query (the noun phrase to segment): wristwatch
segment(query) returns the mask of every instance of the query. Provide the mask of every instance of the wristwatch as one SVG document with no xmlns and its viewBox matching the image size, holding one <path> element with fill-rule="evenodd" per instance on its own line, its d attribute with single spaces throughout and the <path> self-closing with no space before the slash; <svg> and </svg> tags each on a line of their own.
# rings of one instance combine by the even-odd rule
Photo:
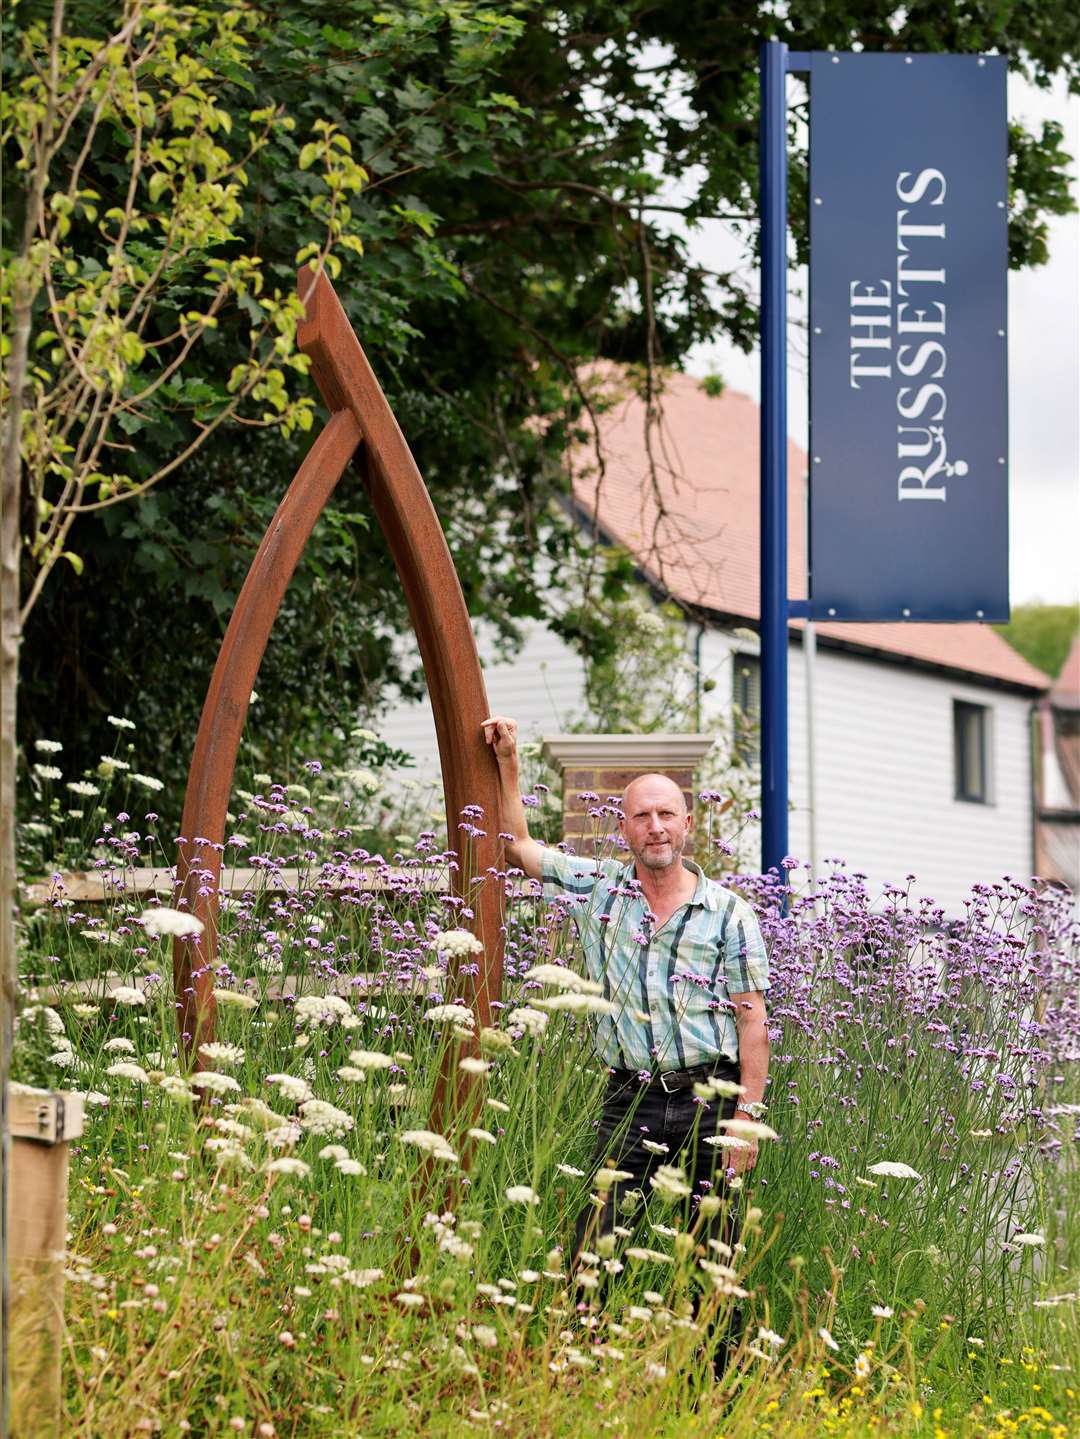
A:
<svg viewBox="0 0 1080 1439">
<path fill-rule="evenodd" d="M 759 1101 L 757 1102 L 748 1102 L 736 1104 L 735 1112 L 737 1114 L 741 1112 L 756 1120 L 762 1119 L 767 1111 L 767 1105 L 763 1102 Z"/>
</svg>

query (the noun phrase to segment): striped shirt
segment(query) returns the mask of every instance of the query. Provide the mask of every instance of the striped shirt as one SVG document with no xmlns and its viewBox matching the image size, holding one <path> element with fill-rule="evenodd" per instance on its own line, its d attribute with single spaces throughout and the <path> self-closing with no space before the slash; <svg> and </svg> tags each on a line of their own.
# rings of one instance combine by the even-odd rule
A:
<svg viewBox="0 0 1080 1439">
<path fill-rule="evenodd" d="M 540 865 L 544 897 L 566 896 L 583 945 L 587 977 L 602 985 L 604 997 L 616 1006 L 615 1012 L 596 1017 L 593 1033 L 601 1062 L 616 1068 L 660 1071 L 693 1066 L 720 1058 L 738 1061 L 738 1035 L 730 995 L 769 989 L 768 957 L 754 912 L 746 902 L 708 877 L 692 861 L 682 861 L 698 877 L 694 895 L 654 933 L 652 917 L 635 876 L 633 863 L 571 856 L 546 848 Z"/>
</svg>

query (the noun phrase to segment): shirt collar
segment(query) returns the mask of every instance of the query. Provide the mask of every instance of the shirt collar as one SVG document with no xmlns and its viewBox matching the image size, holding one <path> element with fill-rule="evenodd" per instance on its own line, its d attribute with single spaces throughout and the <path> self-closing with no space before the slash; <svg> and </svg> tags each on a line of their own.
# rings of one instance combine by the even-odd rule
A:
<svg viewBox="0 0 1080 1439">
<path fill-rule="evenodd" d="M 681 863 L 697 877 L 696 888 L 689 902 L 694 905 L 700 905 L 714 911 L 719 907 L 714 887 L 699 865 L 691 860 L 684 858 Z M 635 862 L 631 859 L 624 871 L 623 882 L 636 880 Z"/>
</svg>

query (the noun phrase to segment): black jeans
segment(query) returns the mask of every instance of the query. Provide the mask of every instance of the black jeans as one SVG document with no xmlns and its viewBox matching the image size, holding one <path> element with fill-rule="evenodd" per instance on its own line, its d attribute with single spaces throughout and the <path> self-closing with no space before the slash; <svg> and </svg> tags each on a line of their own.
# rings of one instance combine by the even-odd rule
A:
<svg viewBox="0 0 1080 1439">
<path fill-rule="evenodd" d="M 635 1229 L 644 1211 L 653 1222 L 669 1222 L 682 1208 L 663 1202 L 653 1193 L 649 1180 L 663 1164 L 682 1168 L 693 1191 L 689 1203 L 691 1224 L 696 1221 L 698 1200 L 709 1194 L 725 1200 L 717 1214 L 708 1215 L 696 1230 L 697 1240 L 710 1260 L 727 1263 L 725 1257 L 707 1245 L 710 1238 L 732 1247 L 738 1240 L 737 1193 L 726 1185 L 724 1149 L 704 1142 L 718 1133 L 717 1122 L 734 1114 L 735 1097 L 715 1098 L 703 1105 L 690 1088 L 666 1094 L 658 1081 L 643 1086 L 636 1078 L 627 1083 L 611 1076 L 605 1093 L 594 1155 L 594 1168 L 609 1165 L 634 1176 L 608 1187 L 602 1208 L 588 1203 L 577 1219 L 574 1248 L 575 1267 L 581 1250 L 594 1251 L 599 1236 L 611 1234 L 617 1225 Z M 729 1349 L 737 1345 L 741 1332 L 741 1314 L 736 1305 L 724 1332 L 709 1335 L 716 1344 L 715 1368 L 721 1372 Z M 732 1063 L 719 1063 L 712 1073 L 738 1083 L 739 1067 Z M 644 1204 L 628 1216 L 624 1207 L 627 1195 L 636 1189 L 641 1191 Z M 666 1152 L 658 1153 L 646 1147 L 645 1141 L 668 1146 Z M 643 1242 L 659 1248 L 650 1232 Z M 700 1290 L 695 1297 L 695 1314 L 700 1304 Z M 698 1272 L 705 1290 L 710 1282 Z M 626 1242 L 617 1243 L 615 1258 Z M 605 1287 L 602 1280 L 599 1293 L 602 1299 Z"/>
</svg>

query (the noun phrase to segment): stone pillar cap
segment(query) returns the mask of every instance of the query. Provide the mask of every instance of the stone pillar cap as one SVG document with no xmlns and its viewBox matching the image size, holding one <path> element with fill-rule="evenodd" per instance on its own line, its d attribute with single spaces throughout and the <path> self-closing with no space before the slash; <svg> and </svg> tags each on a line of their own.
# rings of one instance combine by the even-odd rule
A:
<svg viewBox="0 0 1080 1439">
<path fill-rule="evenodd" d="M 713 734 L 660 733 L 610 734 L 563 733 L 541 736 L 541 754 L 544 760 L 561 772 L 570 767 L 599 767 L 615 769 L 640 768 L 644 771 L 696 768 L 717 740 Z"/>
</svg>

